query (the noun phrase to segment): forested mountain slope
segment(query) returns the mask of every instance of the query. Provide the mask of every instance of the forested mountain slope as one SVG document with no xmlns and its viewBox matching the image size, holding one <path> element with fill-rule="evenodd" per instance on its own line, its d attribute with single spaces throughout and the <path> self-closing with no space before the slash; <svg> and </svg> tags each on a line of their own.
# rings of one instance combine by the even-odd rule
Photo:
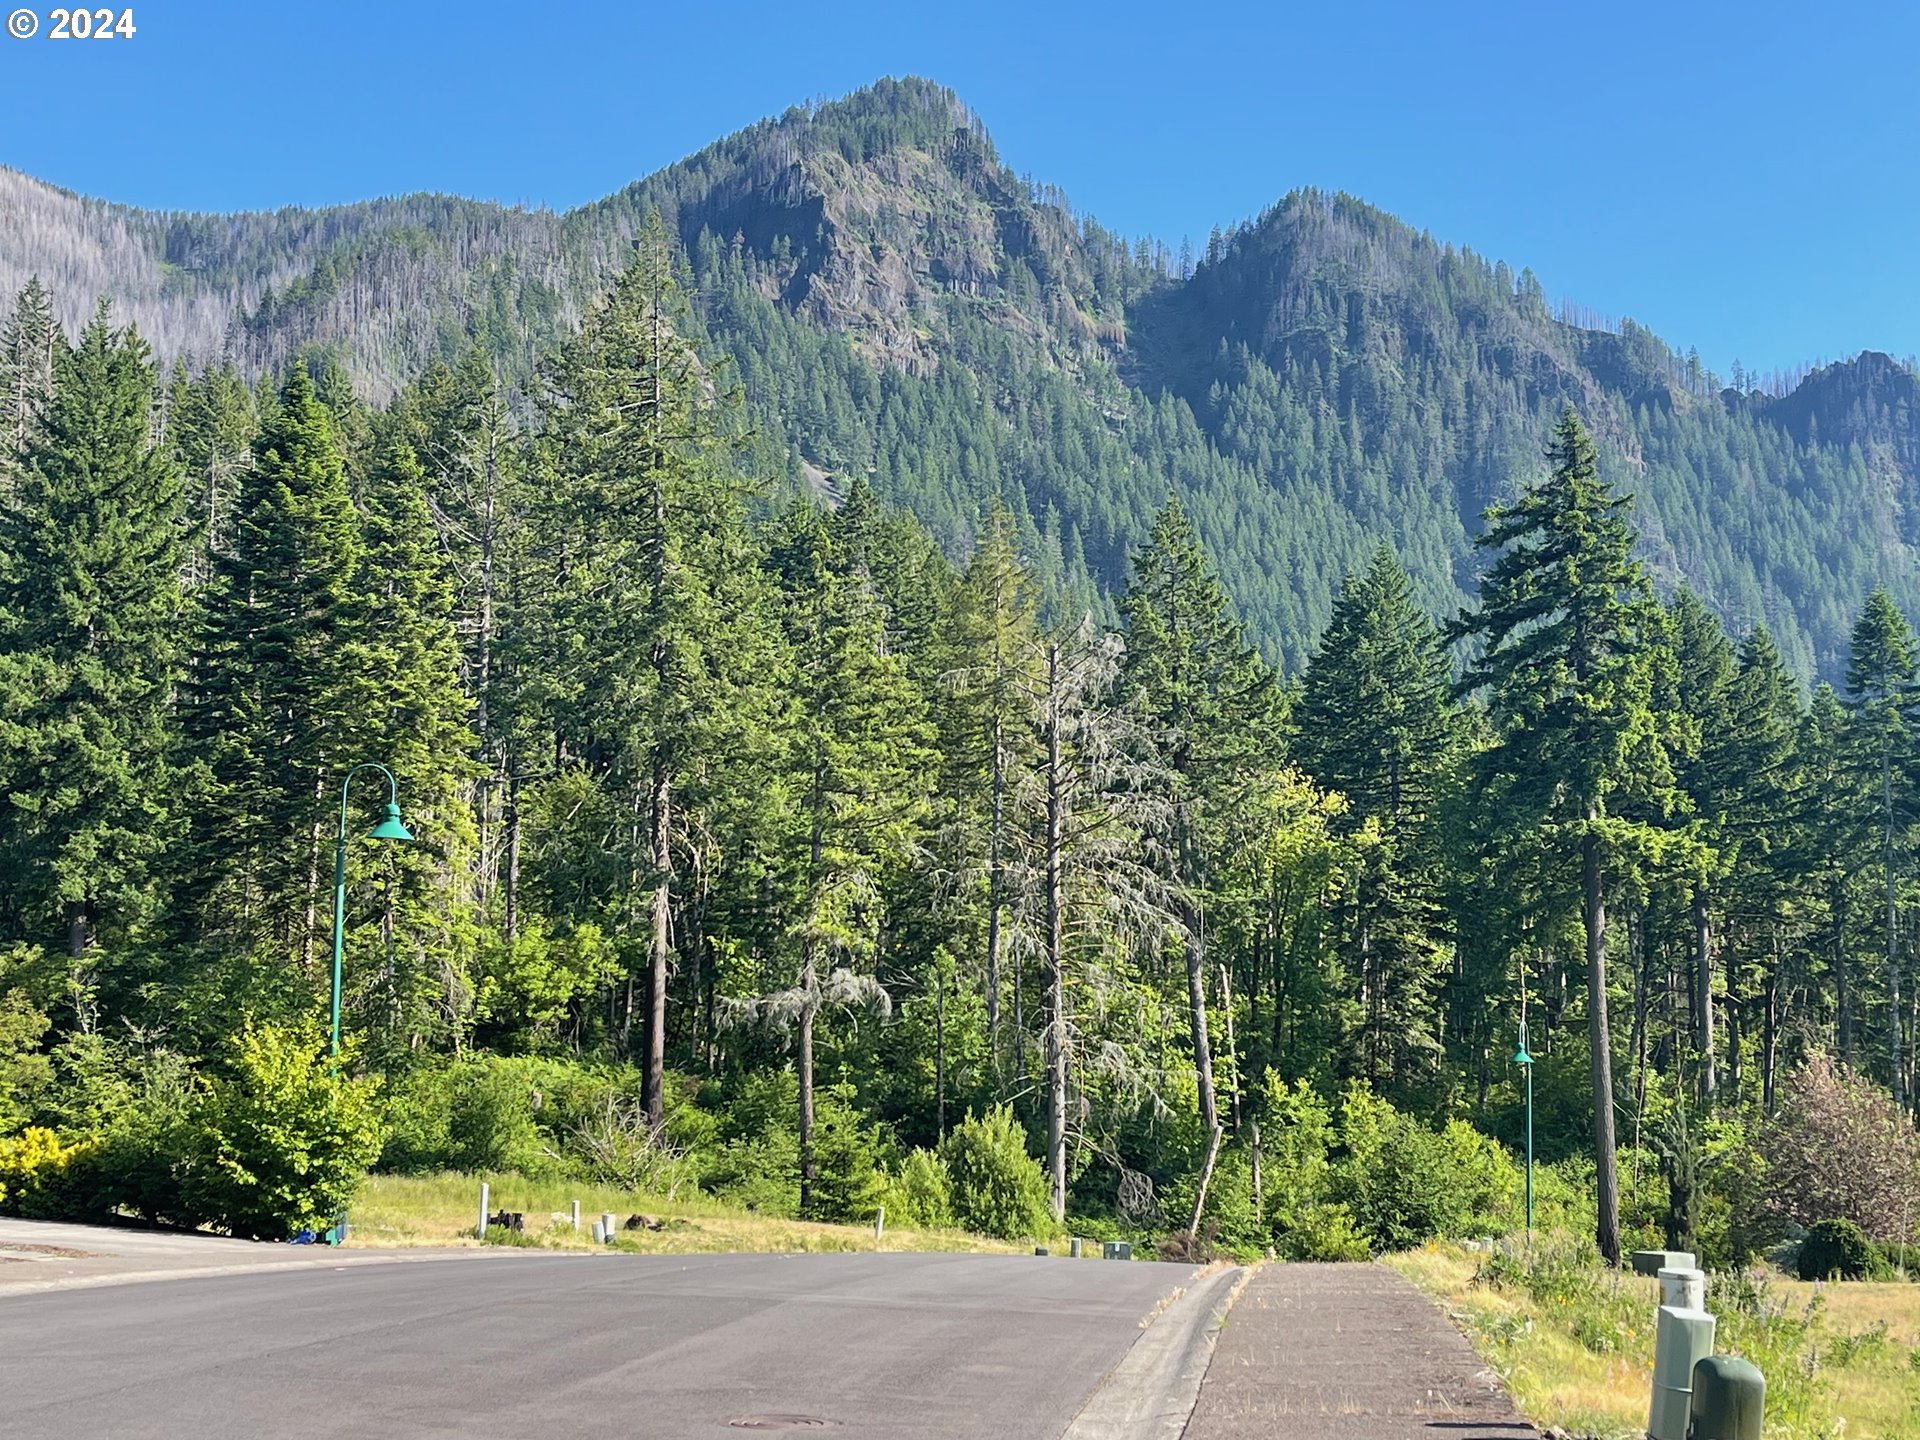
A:
<svg viewBox="0 0 1920 1440">
<path fill-rule="evenodd" d="M 1764 620 L 1801 674 L 1837 674 L 1850 616 L 1876 579 L 1913 605 L 1920 418 L 1913 369 L 1873 353 L 1813 373 L 1786 396 L 1730 391 L 1640 327 L 1583 328 L 1554 313 L 1534 276 L 1450 247 L 1346 196 L 1301 191 L 1208 245 L 1194 262 L 1110 234 L 1005 167 L 980 123 L 949 91 L 910 79 L 760 123 L 604 200 L 561 215 L 430 195 L 233 217 L 153 213 L 87 200 L 0 170 L 0 292 L 42 277 L 71 328 L 106 293 L 168 359 L 230 356 L 256 376 L 317 347 L 335 353 L 368 396 L 384 400 L 435 358 L 480 342 L 513 384 L 529 385 L 541 353 L 577 323 L 651 210 L 683 241 L 702 320 L 744 384 L 762 467 L 829 496 L 864 475 L 882 497 L 908 504 L 958 556 L 992 495 L 1009 499 L 1054 593 L 1094 601 L 1119 583 L 1126 554 L 1169 491 L 1182 497 L 1265 650 L 1297 669 L 1327 619 L 1338 580 L 1384 538 L 1403 553 L 1424 603 L 1451 612 L 1471 589 L 1479 511 L 1539 469 L 1544 428 L 1570 402 L 1591 422 L 1609 478 L 1634 491 L 1645 559 L 1663 585 L 1688 581 L 1734 630 Z"/>
</svg>

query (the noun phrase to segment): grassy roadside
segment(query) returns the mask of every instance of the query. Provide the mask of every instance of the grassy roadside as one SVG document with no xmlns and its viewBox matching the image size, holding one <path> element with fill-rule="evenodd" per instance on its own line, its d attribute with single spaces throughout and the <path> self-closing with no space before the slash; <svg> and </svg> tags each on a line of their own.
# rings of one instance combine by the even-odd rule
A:
<svg viewBox="0 0 1920 1440">
<path fill-rule="evenodd" d="M 1543 1237 L 1539 1260 L 1521 1279 L 1518 1247 L 1508 1247 L 1494 1257 L 1455 1245 L 1433 1245 L 1387 1261 L 1447 1309 L 1526 1413 L 1541 1424 L 1607 1440 L 1641 1440 L 1649 1395 L 1657 1283 L 1568 1259 L 1582 1247 Z M 1752 1276 L 1717 1280 L 1708 1304 L 1720 1318 L 1719 1350 L 1748 1355 L 1768 1377 L 1767 1440 L 1916 1440 L 1920 1435 L 1920 1285 L 1902 1282 L 1819 1285 Z"/>
<path fill-rule="evenodd" d="M 888 1228 L 876 1239 L 871 1226 L 834 1225 L 784 1219 L 733 1208 L 704 1196 L 668 1198 L 567 1181 L 532 1181 L 516 1175 L 471 1176 L 450 1174 L 429 1176 L 369 1176 L 350 1211 L 352 1246 L 474 1245 L 479 1183 L 484 1179 L 491 1185 L 490 1209 L 523 1212 L 526 1244 L 559 1249 L 593 1249 L 586 1227 L 603 1212 L 612 1212 L 623 1226 L 630 1215 L 644 1215 L 660 1227 L 619 1231 L 614 1247 L 639 1253 L 902 1251 L 953 1251 L 983 1253 L 1020 1253 L 1031 1248 L 956 1231 Z M 569 1203 L 580 1201 L 582 1231 L 574 1232 L 568 1223 Z"/>
</svg>

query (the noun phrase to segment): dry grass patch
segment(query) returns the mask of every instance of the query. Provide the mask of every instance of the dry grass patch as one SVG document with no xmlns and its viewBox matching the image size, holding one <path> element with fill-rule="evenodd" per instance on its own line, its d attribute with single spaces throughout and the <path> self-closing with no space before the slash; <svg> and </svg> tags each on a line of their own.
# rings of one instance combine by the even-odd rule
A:
<svg viewBox="0 0 1920 1440">
<path fill-rule="evenodd" d="M 1838 1413 L 1847 1419 L 1846 1436 L 1920 1440 L 1920 1284 L 1899 1281 L 1818 1283 L 1779 1281 L 1778 1289 L 1794 1306 L 1818 1306 L 1824 1338 L 1821 1354 L 1832 1376 Z"/>
<path fill-rule="evenodd" d="M 1493 1253 L 1437 1244 L 1387 1262 L 1444 1306 L 1535 1422 L 1606 1440 L 1642 1440 L 1650 1391 L 1652 1338 L 1659 1293 L 1656 1281 L 1604 1271 L 1583 1256 L 1590 1247 L 1566 1237 L 1541 1237 L 1535 1265 L 1528 1269 L 1524 1247 L 1510 1243 Z M 1752 1358 L 1769 1378 L 1766 1440 L 1920 1440 L 1920 1286 L 1902 1282 L 1816 1285 L 1751 1274 L 1714 1278 L 1708 1304 L 1720 1318 L 1718 1349 Z"/>
<path fill-rule="evenodd" d="M 1558 1425 L 1574 1434 L 1643 1439 L 1651 1383 L 1651 1355 L 1622 1346 L 1609 1352 L 1575 1338 L 1576 1326 L 1516 1290 L 1495 1290 L 1474 1284 L 1479 1256 L 1454 1245 L 1431 1245 L 1421 1250 L 1388 1257 L 1386 1262 L 1443 1305 L 1505 1385 L 1519 1409 L 1542 1425 Z M 1650 1316 L 1658 1301 L 1658 1284 L 1630 1276 L 1615 1277 L 1623 1301 L 1644 1304 Z"/>
<path fill-rule="evenodd" d="M 352 1246 L 476 1245 L 479 1183 L 490 1183 L 490 1211 L 518 1211 L 525 1216 L 524 1244 L 554 1249 L 593 1249 L 588 1227 L 604 1212 L 612 1212 L 621 1226 L 633 1215 L 646 1216 L 659 1227 L 618 1231 L 614 1248 L 639 1253 L 797 1252 L 814 1251 L 954 1251 L 1019 1254 L 1022 1247 L 957 1231 L 889 1228 L 877 1239 L 871 1226 L 831 1225 L 767 1216 L 730 1207 L 704 1196 L 667 1198 L 568 1181 L 531 1181 L 515 1175 L 369 1176 L 350 1211 Z M 580 1202 L 582 1230 L 575 1232 L 569 1224 L 569 1204 Z"/>
</svg>

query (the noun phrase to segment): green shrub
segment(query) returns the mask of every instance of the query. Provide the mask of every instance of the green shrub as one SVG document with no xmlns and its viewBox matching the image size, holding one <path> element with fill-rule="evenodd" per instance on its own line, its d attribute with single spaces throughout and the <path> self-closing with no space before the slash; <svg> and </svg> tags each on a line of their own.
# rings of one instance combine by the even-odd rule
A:
<svg viewBox="0 0 1920 1440">
<path fill-rule="evenodd" d="M 1250 1157 L 1244 1149 L 1237 1145 L 1222 1149 L 1209 1184 L 1202 1224 L 1212 1224 L 1217 1246 L 1243 1259 L 1257 1259 L 1273 1239 L 1261 1208 L 1254 1205 Z M 1184 1185 L 1170 1192 L 1173 1213 L 1191 1216 L 1192 1200 Z"/>
<path fill-rule="evenodd" d="M 1356 1227 L 1380 1250 L 1404 1250 L 1438 1237 L 1456 1238 L 1510 1229 L 1518 1218 L 1524 1177 L 1504 1148 L 1463 1122 L 1453 1121 L 1437 1134 L 1356 1082 L 1343 1097 L 1337 1134 L 1346 1153 L 1334 1166 L 1332 1193 L 1348 1207 Z"/>
<path fill-rule="evenodd" d="M 1263 1172 L 1263 1200 L 1272 1231 L 1284 1249 L 1291 1249 L 1288 1234 L 1304 1225 L 1324 1223 L 1317 1215 L 1327 1199 L 1332 1177 L 1329 1153 L 1334 1141 L 1333 1119 L 1326 1102 L 1304 1079 L 1292 1087 L 1276 1073 L 1268 1072 L 1261 1097 Z"/>
<path fill-rule="evenodd" d="M 1379 1249 L 1408 1249 L 1438 1235 L 1454 1234 L 1462 1227 L 1468 1207 L 1448 1166 L 1448 1157 L 1437 1137 L 1357 1083 L 1349 1087 L 1342 1102 L 1338 1135 L 1347 1153 L 1336 1167 L 1336 1192 L 1349 1209 L 1356 1225 Z"/>
<path fill-rule="evenodd" d="M 1371 1249 L 1368 1236 L 1358 1229 L 1344 1204 L 1332 1203 L 1313 1205 L 1295 1212 L 1294 1222 L 1283 1237 L 1282 1252 L 1287 1259 L 1298 1261 L 1364 1261 L 1370 1257 Z"/>
<path fill-rule="evenodd" d="M 798 1143 L 792 1127 L 726 1140 L 706 1161 L 701 1183 L 719 1198 L 755 1213 L 790 1218 L 798 1213 Z"/>
<path fill-rule="evenodd" d="M 448 1080 L 446 1166 L 467 1173 L 512 1172 L 532 1175 L 552 1170 L 551 1157 L 533 1113 L 535 1089 L 517 1067 L 482 1058 L 457 1067 Z"/>
<path fill-rule="evenodd" d="M 187 1164 L 193 1150 L 198 1111 L 205 1097 L 201 1081 L 183 1057 L 162 1051 L 145 1054 L 129 1069 L 131 1101 L 116 1114 L 104 1118 L 86 1168 L 94 1191 L 85 1204 L 94 1214 L 129 1208 L 150 1222 L 199 1223 L 183 1187 Z"/>
<path fill-rule="evenodd" d="M 91 1141 L 88 1156 L 72 1170 L 58 1197 L 61 1218 L 101 1218 L 119 1210 L 132 1210 L 149 1220 L 191 1224 L 197 1221 L 180 1189 L 190 1150 L 193 1116 L 200 1099 L 201 1081 L 187 1060 L 175 1052 L 86 1032 L 71 1037 L 53 1052 L 58 1080 L 41 1109 L 56 1133 Z M 51 1216 L 55 1198 L 47 1196 L 41 1202 Z"/>
<path fill-rule="evenodd" d="M 797 1077 L 788 1069 L 754 1074 L 724 1087 L 715 1085 L 702 1092 L 702 1110 L 717 1117 L 709 1132 L 715 1145 L 703 1158 L 701 1184 L 721 1198 L 754 1212 L 790 1218 L 798 1213 Z"/>
<path fill-rule="evenodd" d="M 89 1184 L 83 1177 L 94 1148 L 92 1142 L 64 1145 L 53 1131 L 40 1127 L 29 1127 L 15 1137 L 0 1139 L 0 1202 L 10 1212 L 33 1218 L 71 1218 L 84 1207 L 75 1204 L 74 1189 Z"/>
<path fill-rule="evenodd" d="M 926 1228 L 948 1227 L 954 1224 L 950 1178 L 945 1164 L 937 1153 L 923 1148 L 916 1148 L 908 1152 L 889 1181 L 883 1200 L 890 1223 Z"/>
<path fill-rule="evenodd" d="M 389 1073 L 381 1098 L 383 1145 L 376 1168 L 389 1173 L 412 1174 L 454 1170 L 449 1122 L 456 1066 L 430 1060 L 411 1066 L 399 1074 Z"/>
<path fill-rule="evenodd" d="M 850 1102 L 851 1088 L 838 1086 L 818 1091 L 811 1137 L 815 1176 L 807 1198 L 805 1218 L 831 1222 L 865 1221 L 872 1218 L 884 1194 L 889 1146 L 879 1127 L 864 1121 Z"/>
<path fill-rule="evenodd" d="M 638 1136 L 631 1123 L 612 1124 L 621 1115 L 631 1117 L 638 1096 L 634 1072 L 559 1058 L 479 1055 L 453 1063 L 422 1063 L 409 1068 L 386 1093 L 382 1107 L 384 1143 L 379 1168 L 400 1172 L 520 1173 L 537 1179 L 575 1170 L 615 1183 L 666 1189 L 689 1178 L 679 1171 L 657 1174 L 651 1162 L 685 1154 L 693 1147 L 681 1138 L 681 1115 L 693 1109 L 683 1104 L 670 1107 L 667 1135 L 650 1136 L 649 1154 L 622 1143 Z M 697 1137 L 711 1133 L 711 1119 L 705 1123 L 688 1131 Z M 616 1161 L 608 1149 L 627 1151 Z"/>
<path fill-rule="evenodd" d="M 229 1072 L 216 1078 L 196 1105 L 192 1122 L 194 1151 L 183 1183 L 184 1201 L 197 1217 L 246 1237 L 284 1239 L 299 1229 L 322 1227 L 343 1211 L 381 1146 L 373 1100 L 375 1082 L 337 1074 L 316 1025 L 248 1027 L 233 1043 Z"/>
<path fill-rule="evenodd" d="M 1524 1173 L 1502 1145 L 1461 1120 L 1451 1120 L 1435 1139 L 1443 1176 L 1458 1200 L 1449 1217 L 1453 1228 L 1436 1233 L 1454 1238 L 1501 1233 L 1524 1223 Z"/>
<path fill-rule="evenodd" d="M 1835 1278 L 1855 1280 L 1867 1278 L 1879 1269 L 1880 1257 L 1862 1229 L 1850 1219 L 1838 1218 L 1819 1221 L 1810 1228 L 1801 1244 L 1796 1264 L 1797 1272 L 1802 1280 L 1825 1280 Z"/>
<path fill-rule="evenodd" d="M 683 1188 L 695 1188 L 694 1169 L 669 1138 L 666 1120 L 654 1125 L 640 1099 L 609 1088 L 603 1096 L 599 1109 L 579 1124 L 568 1138 L 568 1151 L 585 1174 L 596 1182 L 671 1199 Z"/>
<path fill-rule="evenodd" d="M 0 992 L 0 1133 L 14 1129 L 33 1113 L 35 1101 L 52 1079 L 52 1066 L 39 1044 L 52 1023 L 45 1013 L 31 1004 L 24 990 L 10 989 Z"/>
<path fill-rule="evenodd" d="M 549 921 L 530 915 L 511 941 L 490 935 L 478 949 L 474 1017 L 486 1042 L 504 1049 L 527 1050 L 553 1045 L 567 1016 L 600 986 L 619 976 L 617 948 L 592 924 L 575 925 L 559 934 L 549 934 Z"/>
<path fill-rule="evenodd" d="M 1877 1246 L 1882 1267 L 1889 1274 L 1897 1273 L 1909 1279 L 1920 1280 L 1920 1244 L 1889 1242 Z"/>
<path fill-rule="evenodd" d="M 939 1150 L 950 1177 L 953 1212 L 961 1225 L 976 1232 L 1011 1239 L 1050 1233 L 1052 1228 L 1046 1179 L 1040 1165 L 1027 1153 L 1024 1134 L 1015 1120 L 1010 1106 L 1000 1105 L 980 1117 L 970 1116 L 950 1133 Z"/>
</svg>

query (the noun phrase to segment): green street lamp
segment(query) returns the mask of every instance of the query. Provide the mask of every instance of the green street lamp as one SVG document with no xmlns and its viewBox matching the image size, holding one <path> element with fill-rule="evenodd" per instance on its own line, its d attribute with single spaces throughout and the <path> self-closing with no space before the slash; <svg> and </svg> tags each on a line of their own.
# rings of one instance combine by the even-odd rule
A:
<svg viewBox="0 0 1920 1440">
<path fill-rule="evenodd" d="M 402 823 L 397 798 L 397 784 L 391 772 L 381 765 L 368 762 L 354 766 L 343 780 L 336 854 L 332 947 L 330 1054 L 337 1056 L 340 1048 L 340 1029 L 347 842 L 348 791 L 355 775 L 364 770 L 375 770 L 387 778 L 390 797 L 383 808 L 381 818 L 366 837 L 377 840 L 411 841 L 413 836 Z"/>
<path fill-rule="evenodd" d="M 1533 1093 L 1532 1070 L 1534 1059 L 1529 1052 L 1526 1021 L 1522 1020 L 1519 1027 L 1517 1046 L 1510 1062 L 1523 1070 L 1525 1088 L 1526 1226 L 1530 1236 L 1534 1223 L 1533 1172 Z"/>
</svg>

